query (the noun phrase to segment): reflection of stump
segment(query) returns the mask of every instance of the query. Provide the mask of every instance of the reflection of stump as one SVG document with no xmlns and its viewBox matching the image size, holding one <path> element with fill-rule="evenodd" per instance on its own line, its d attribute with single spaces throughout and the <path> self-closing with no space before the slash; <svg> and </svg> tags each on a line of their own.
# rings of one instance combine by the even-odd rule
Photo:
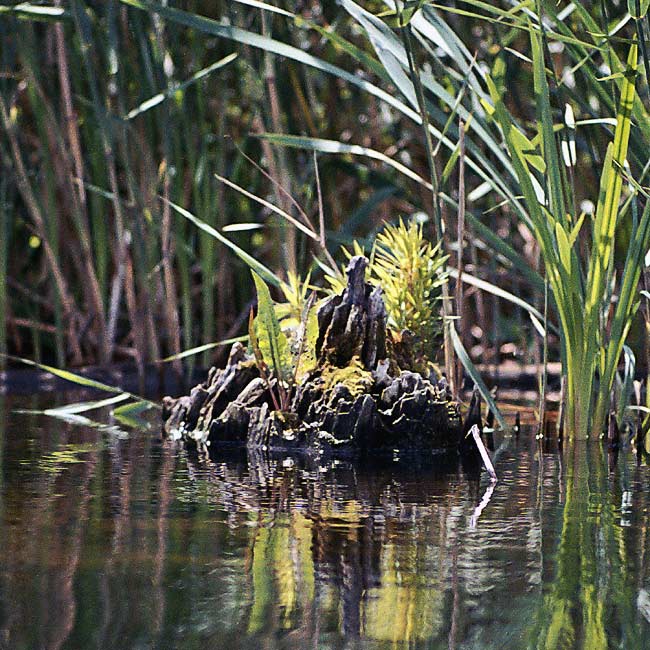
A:
<svg viewBox="0 0 650 650">
<path fill-rule="evenodd" d="M 364 257 L 353 257 L 347 269 L 348 283 L 343 293 L 326 300 L 318 310 L 317 366 L 294 388 L 290 413 L 274 412 L 267 384 L 258 372 L 254 359 L 241 344 L 234 344 L 225 369 L 210 369 L 207 381 L 193 389 L 188 397 L 164 399 L 165 432 L 170 435 L 203 444 L 243 443 L 255 448 L 368 449 L 454 448 L 459 442 L 460 422 L 457 406 L 451 402 L 444 381 L 438 382 L 435 377 L 400 369 L 396 356 L 391 354 L 391 338 L 386 326 L 387 316 L 380 289 L 365 282 L 365 272 L 368 262 Z"/>
</svg>

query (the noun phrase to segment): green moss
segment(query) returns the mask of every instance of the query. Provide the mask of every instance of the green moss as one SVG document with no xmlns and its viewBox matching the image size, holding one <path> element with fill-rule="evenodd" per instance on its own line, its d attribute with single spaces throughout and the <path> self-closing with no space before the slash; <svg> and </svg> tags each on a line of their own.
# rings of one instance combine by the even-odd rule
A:
<svg viewBox="0 0 650 650">
<path fill-rule="evenodd" d="M 369 391 L 373 384 L 372 374 L 365 369 L 361 360 L 358 356 L 354 356 L 347 366 L 340 368 L 335 366 L 327 365 L 324 368 L 321 375 L 323 382 L 323 387 L 326 392 L 333 390 L 337 385 L 342 384 L 348 389 L 353 397 Z"/>
</svg>

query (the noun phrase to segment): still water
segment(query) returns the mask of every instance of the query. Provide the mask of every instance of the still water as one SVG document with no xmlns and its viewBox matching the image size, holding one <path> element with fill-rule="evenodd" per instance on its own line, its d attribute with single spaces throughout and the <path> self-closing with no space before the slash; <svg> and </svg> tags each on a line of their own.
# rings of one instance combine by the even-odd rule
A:
<svg viewBox="0 0 650 650">
<path fill-rule="evenodd" d="M 161 441 L 155 428 L 96 427 L 13 411 L 46 406 L 41 399 L 13 401 L 0 396 L 0 649 L 115 648 L 207 649 L 268 648 L 450 648 L 463 649 L 650 648 L 650 469 L 631 452 L 620 454 L 615 464 L 599 444 L 549 449 L 528 434 L 495 438 L 495 467 L 501 481 L 492 490 L 485 474 L 479 476 L 452 463 L 434 465 L 404 460 L 373 468 L 342 462 L 320 466 L 295 458 L 240 457 L 204 459 Z M 100 412 L 91 416 L 108 423 L 109 416 Z"/>
</svg>

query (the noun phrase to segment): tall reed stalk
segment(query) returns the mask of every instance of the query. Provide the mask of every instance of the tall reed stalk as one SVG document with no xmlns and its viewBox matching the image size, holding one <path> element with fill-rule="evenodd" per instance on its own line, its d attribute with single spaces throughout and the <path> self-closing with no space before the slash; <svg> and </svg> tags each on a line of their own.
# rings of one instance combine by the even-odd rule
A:
<svg viewBox="0 0 650 650">
<path fill-rule="evenodd" d="M 566 186 L 556 139 L 540 33 L 532 30 L 531 38 L 534 72 L 534 87 L 538 109 L 537 132 L 545 168 L 545 186 L 538 185 L 530 163 L 530 157 L 518 137 L 518 131 L 499 91 L 493 81 L 489 81 L 497 121 L 500 125 L 515 168 L 535 235 L 540 246 L 560 323 L 561 351 L 567 389 L 566 419 L 571 434 L 585 438 L 591 429 L 598 436 L 603 431 L 615 375 L 625 340 L 638 304 L 638 281 L 650 239 L 650 203 L 646 207 L 640 219 L 633 226 L 625 262 L 617 274 L 614 267 L 616 237 L 623 217 L 621 201 L 631 128 L 639 50 L 634 42 L 630 47 L 626 65 L 620 75 L 620 98 L 613 141 L 608 146 L 601 176 L 595 217 L 591 226 L 591 245 L 585 258 L 577 244 L 586 217 L 573 214 L 565 202 Z M 617 295 L 616 304 L 611 303 L 614 291 Z"/>
</svg>

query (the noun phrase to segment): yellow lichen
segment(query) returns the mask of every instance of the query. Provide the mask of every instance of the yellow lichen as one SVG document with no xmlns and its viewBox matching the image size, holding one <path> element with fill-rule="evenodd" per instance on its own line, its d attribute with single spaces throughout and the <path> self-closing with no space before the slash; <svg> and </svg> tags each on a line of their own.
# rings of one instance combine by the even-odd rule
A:
<svg viewBox="0 0 650 650">
<path fill-rule="evenodd" d="M 337 385 L 342 384 L 347 388 L 353 397 L 369 391 L 372 386 L 373 381 L 371 373 L 365 369 L 360 357 L 354 355 L 347 366 L 341 368 L 329 365 L 324 366 L 321 376 L 323 383 L 323 389 L 328 392 L 334 389 Z"/>
</svg>

